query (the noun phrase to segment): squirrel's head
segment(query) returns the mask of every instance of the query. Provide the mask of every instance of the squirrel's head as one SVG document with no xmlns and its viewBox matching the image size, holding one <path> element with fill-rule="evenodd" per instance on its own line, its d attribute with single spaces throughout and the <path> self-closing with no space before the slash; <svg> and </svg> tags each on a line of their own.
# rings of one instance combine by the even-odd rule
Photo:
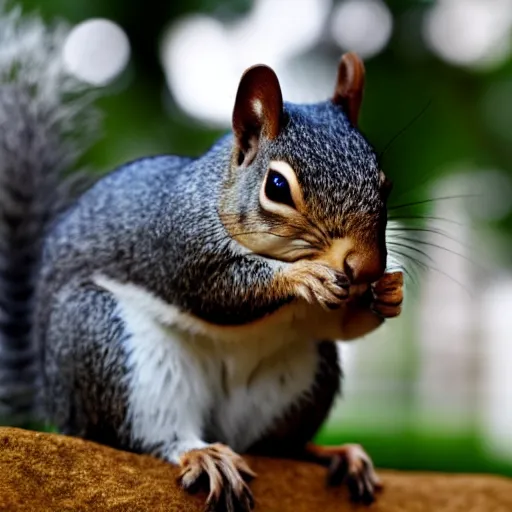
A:
<svg viewBox="0 0 512 512">
<path fill-rule="evenodd" d="M 332 99 L 318 104 L 306 105 L 284 104 L 278 79 L 272 69 L 263 65 L 251 67 L 243 74 L 238 90 L 233 115 L 234 146 L 229 171 L 224 184 L 219 210 L 222 221 L 233 238 L 253 252 L 278 260 L 295 261 L 303 258 L 321 260 L 342 271 L 355 283 L 376 281 L 385 270 L 386 260 L 385 232 L 386 226 L 386 202 L 391 185 L 379 168 L 375 152 L 356 127 L 364 86 L 364 65 L 357 55 L 350 53 L 342 56 L 339 66 L 337 82 Z"/>
</svg>

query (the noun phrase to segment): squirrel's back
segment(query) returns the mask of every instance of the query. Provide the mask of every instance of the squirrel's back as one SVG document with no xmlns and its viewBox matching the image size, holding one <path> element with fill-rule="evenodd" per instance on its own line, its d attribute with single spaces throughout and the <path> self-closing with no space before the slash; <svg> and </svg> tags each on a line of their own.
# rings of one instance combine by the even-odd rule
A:
<svg viewBox="0 0 512 512">
<path fill-rule="evenodd" d="M 182 252 L 183 245 L 211 230 L 220 229 L 221 225 L 216 211 L 216 191 L 222 184 L 220 168 L 229 155 L 230 140 L 226 137 L 212 147 L 210 151 L 199 159 L 170 155 L 162 155 L 140 159 L 124 165 L 101 179 L 78 199 L 54 224 L 45 240 L 40 278 L 41 286 L 47 292 L 49 288 L 58 288 L 70 278 L 91 278 L 97 270 L 126 281 L 147 278 L 149 269 L 142 265 L 133 266 L 133 261 L 152 263 L 159 252 L 166 251 L 166 258 L 169 263 Z M 137 275 L 143 270 L 144 276 Z"/>
</svg>

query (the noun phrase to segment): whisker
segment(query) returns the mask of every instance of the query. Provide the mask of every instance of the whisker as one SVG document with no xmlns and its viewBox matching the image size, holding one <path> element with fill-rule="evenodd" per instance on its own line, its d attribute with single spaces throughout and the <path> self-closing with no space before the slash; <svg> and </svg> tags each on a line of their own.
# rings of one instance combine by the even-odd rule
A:
<svg viewBox="0 0 512 512">
<path fill-rule="evenodd" d="M 436 267 L 431 266 L 420 260 L 408 254 L 405 254 L 399 251 L 394 250 L 395 253 L 403 257 L 408 259 L 412 262 L 420 267 L 425 271 L 433 271 L 449 279 L 467 292 L 470 297 L 471 293 L 469 289 L 459 281 L 445 272 Z"/>
<path fill-rule="evenodd" d="M 384 148 L 379 154 L 378 158 L 381 160 L 387 151 L 397 139 L 401 136 L 415 123 L 422 117 L 431 105 L 432 100 L 431 98 L 428 102 L 418 114 L 401 129 L 398 133 L 394 135 Z"/>
<path fill-rule="evenodd" d="M 442 217 L 426 215 L 425 216 L 419 215 L 411 215 L 407 216 L 396 216 L 388 217 L 388 220 L 392 221 L 405 220 L 430 220 L 447 222 L 456 225 L 463 226 L 464 224 L 455 220 Z"/>
<path fill-rule="evenodd" d="M 435 263 L 435 260 L 426 252 L 422 250 L 415 247 L 412 247 L 406 244 L 403 244 L 392 241 L 387 243 L 388 246 L 395 246 L 404 248 L 422 255 L 423 256 L 433 263 Z"/>
<path fill-rule="evenodd" d="M 328 236 L 321 227 L 316 225 L 312 222 L 308 221 L 309 228 L 310 228 L 309 232 L 302 227 L 292 225 L 291 227 L 297 230 L 296 234 L 285 235 L 276 233 L 272 231 L 256 231 L 262 234 L 268 234 L 283 238 L 293 239 L 294 238 L 299 238 L 311 246 L 329 246 L 329 240 Z M 230 222 L 224 222 L 224 226 L 228 229 L 235 226 L 235 227 L 240 225 L 238 218 Z M 244 225 L 250 228 L 252 226 L 261 227 L 261 223 L 257 218 L 252 222 L 244 222 Z M 270 227 L 280 227 L 284 224 L 278 220 L 274 221 L 266 219 L 266 222 L 270 223 Z M 234 234 L 231 236 L 241 236 L 241 234 Z"/>
<path fill-rule="evenodd" d="M 242 236 L 256 234 L 262 234 L 262 231 L 256 230 L 258 231 L 247 231 L 236 233 L 230 234 L 232 233 L 223 234 L 221 237 L 213 239 L 213 243 L 220 243 L 226 240 L 229 241 L 238 236 Z M 208 232 L 196 237 L 196 240 L 202 241 L 203 240 L 212 240 L 212 235 L 223 230 L 219 229 L 218 231 Z"/>
<path fill-rule="evenodd" d="M 475 197 L 481 197 L 481 194 L 460 194 L 462 195 L 457 195 L 433 198 L 417 201 L 394 206 L 388 207 L 388 211 L 391 211 L 419 205 L 424 204 L 431 203 L 436 201 L 440 201 L 457 199 Z"/>
<path fill-rule="evenodd" d="M 426 241 L 419 239 L 414 239 L 406 237 L 396 237 L 404 241 L 408 241 L 412 243 L 416 243 L 436 248 L 443 250 L 459 257 L 477 266 L 479 265 L 470 258 L 458 252 L 434 243 Z"/>
<path fill-rule="evenodd" d="M 261 227 L 263 223 L 257 220 L 247 220 L 245 221 L 244 221 L 243 225 L 249 227 Z M 227 227 L 240 226 L 240 222 L 234 219 L 233 221 L 227 221 L 223 222 L 224 227 L 229 228 Z M 281 223 L 270 220 L 266 222 L 272 227 L 281 225 Z"/>
<path fill-rule="evenodd" d="M 418 286 L 418 277 L 414 275 L 413 275 L 411 271 L 405 267 L 402 268 L 403 271 L 410 280 L 415 286 Z"/>
<path fill-rule="evenodd" d="M 468 249 L 473 250 L 472 247 L 457 239 L 453 237 L 444 231 L 436 228 L 424 228 L 402 227 L 393 227 L 389 228 L 386 228 L 386 231 L 395 232 L 399 234 L 397 235 L 393 234 L 393 237 L 399 238 L 400 231 L 407 232 L 416 232 L 436 234 L 437 235 L 442 236 Z M 422 239 L 420 238 L 415 238 L 414 241 Z"/>
<path fill-rule="evenodd" d="M 411 282 L 417 285 L 418 283 L 418 277 L 411 272 L 416 269 L 410 269 L 405 265 L 407 259 L 407 265 L 409 262 L 413 263 L 417 262 L 411 261 L 411 257 L 407 254 L 405 254 L 395 249 L 388 251 L 392 257 L 398 261 L 400 261 L 401 266 L 401 270 L 406 274 L 406 276 L 410 278 Z"/>
<path fill-rule="evenodd" d="M 395 248 L 396 249 L 392 249 L 392 252 L 404 258 L 410 262 L 418 266 L 420 266 L 424 269 L 429 269 L 428 265 L 418 258 L 407 252 L 402 251 L 398 250 Z"/>
</svg>

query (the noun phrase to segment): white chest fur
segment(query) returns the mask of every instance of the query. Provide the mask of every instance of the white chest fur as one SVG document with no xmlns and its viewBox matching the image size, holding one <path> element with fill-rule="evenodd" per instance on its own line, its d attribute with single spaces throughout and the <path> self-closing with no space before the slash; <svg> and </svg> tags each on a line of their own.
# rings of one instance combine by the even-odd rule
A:
<svg viewBox="0 0 512 512">
<path fill-rule="evenodd" d="M 264 434 L 289 406 L 311 389 L 318 362 L 313 338 L 292 315 L 245 328 L 219 328 L 204 323 L 164 303 L 145 290 L 132 284 L 122 284 L 99 276 L 95 282 L 115 295 L 130 335 L 127 342 L 129 357 L 129 419 L 134 438 L 149 444 L 167 441 L 177 434 L 186 446 L 195 447 L 203 440 L 203 432 L 209 432 L 218 441 L 228 444 L 237 451 L 243 451 Z"/>
</svg>

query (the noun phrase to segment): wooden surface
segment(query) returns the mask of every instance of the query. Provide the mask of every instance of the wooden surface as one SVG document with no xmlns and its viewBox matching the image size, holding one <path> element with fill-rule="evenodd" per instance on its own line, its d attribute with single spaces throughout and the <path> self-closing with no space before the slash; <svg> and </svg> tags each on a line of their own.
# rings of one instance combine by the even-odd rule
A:
<svg viewBox="0 0 512 512">
<path fill-rule="evenodd" d="M 0 511 L 49 512 L 81 511 L 152 512 L 166 511 L 203 512 L 204 495 L 188 496 L 176 484 L 177 469 L 170 465 L 149 457 L 122 452 L 81 440 L 50 434 L 37 433 L 9 428 L 0 428 Z M 257 504 L 256 512 L 340 512 L 354 510 L 368 510 L 378 512 L 512 512 L 512 480 L 498 477 L 387 472 L 380 472 L 386 487 L 377 502 L 369 508 L 351 505 L 344 490 L 326 488 L 324 484 L 325 473 L 323 468 L 304 463 L 249 457 L 248 461 L 259 476 L 252 484 Z"/>
</svg>

